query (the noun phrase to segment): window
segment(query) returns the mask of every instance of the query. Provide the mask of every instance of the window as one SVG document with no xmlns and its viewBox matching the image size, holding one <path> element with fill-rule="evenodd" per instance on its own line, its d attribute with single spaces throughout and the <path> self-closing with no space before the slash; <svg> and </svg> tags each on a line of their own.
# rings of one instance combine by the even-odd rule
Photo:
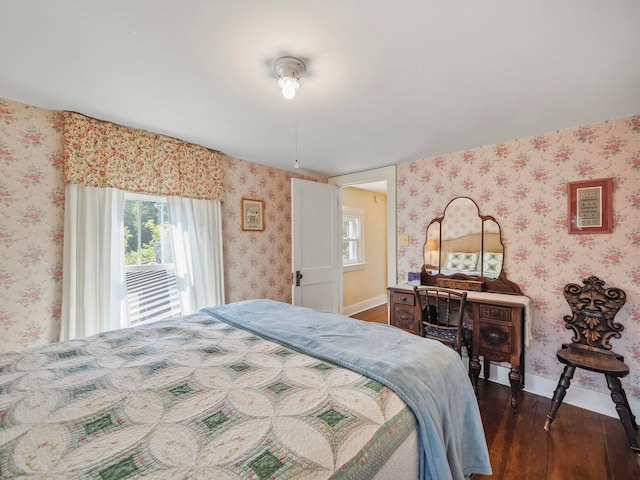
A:
<svg viewBox="0 0 640 480">
<path fill-rule="evenodd" d="M 166 198 L 148 195 L 125 193 L 124 225 L 125 269 L 128 307 L 131 326 L 146 321 L 165 319 L 182 314 L 177 288 L 170 237 Z"/>
<path fill-rule="evenodd" d="M 343 214 L 342 218 L 343 228 L 343 269 L 346 271 L 360 269 L 364 268 L 364 252 L 363 219 L 364 213 L 362 209 L 347 207 L 343 207 Z"/>
</svg>

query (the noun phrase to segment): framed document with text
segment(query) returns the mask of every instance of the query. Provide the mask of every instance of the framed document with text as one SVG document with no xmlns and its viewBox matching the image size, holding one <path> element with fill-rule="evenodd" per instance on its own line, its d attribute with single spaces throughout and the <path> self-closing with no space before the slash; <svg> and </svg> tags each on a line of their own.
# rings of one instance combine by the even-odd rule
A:
<svg viewBox="0 0 640 480">
<path fill-rule="evenodd" d="M 244 231 L 264 231 L 264 202 L 260 200 L 241 198 L 242 229 Z"/>
<path fill-rule="evenodd" d="M 595 234 L 612 232 L 612 178 L 572 182 L 568 182 L 568 233 L 573 234 Z"/>
</svg>

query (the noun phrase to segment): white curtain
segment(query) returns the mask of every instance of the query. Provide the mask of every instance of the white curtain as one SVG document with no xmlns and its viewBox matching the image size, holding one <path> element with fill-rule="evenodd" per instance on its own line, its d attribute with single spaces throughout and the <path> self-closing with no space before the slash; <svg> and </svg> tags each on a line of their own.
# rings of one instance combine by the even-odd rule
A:
<svg viewBox="0 0 640 480">
<path fill-rule="evenodd" d="M 123 259 L 124 251 L 123 219 L 124 213 L 124 192 L 111 188 L 99 188 L 68 184 L 65 190 L 64 246 L 63 271 L 63 292 L 61 318 L 61 340 L 80 338 L 97 333 L 128 326 L 124 261 L 117 261 L 113 259 Z"/>
<path fill-rule="evenodd" d="M 183 314 L 195 313 L 205 307 L 224 304 L 224 279 L 221 210 L 221 202 L 216 200 L 202 200 L 178 197 L 167 197 L 167 204 L 171 229 L 171 238 L 177 282 Z"/>
</svg>

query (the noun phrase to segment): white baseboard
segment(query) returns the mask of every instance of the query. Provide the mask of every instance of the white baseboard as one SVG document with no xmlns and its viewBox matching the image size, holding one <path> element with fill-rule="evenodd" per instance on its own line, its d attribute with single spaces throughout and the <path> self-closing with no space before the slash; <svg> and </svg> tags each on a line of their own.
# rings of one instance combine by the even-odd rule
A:
<svg viewBox="0 0 640 480">
<path fill-rule="evenodd" d="M 586 389 L 577 385 L 571 385 L 567 392 L 563 402 L 601 414 L 616 418 L 619 418 L 615 409 L 615 405 L 609 393 L 603 393 Z M 524 391 L 548 398 L 552 398 L 558 382 L 559 378 L 554 380 L 538 376 L 525 373 L 525 382 Z M 509 386 L 510 385 L 508 375 L 510 370 L 507 366 L 491 364 L 489 380 L 494 382 Z M 640 403 L 629 400 L 630 407 L 634 415 L 640 418 Z"/>
<path fill-rule="evenodd" d="M 348 306 L 343 306 L 343 310 L 342 314 L 348 316 L 352 315 L 371 308 L 387 303 L 387 295 L 377 297 L 373 298 L 360 303 Z"/>
</svg>

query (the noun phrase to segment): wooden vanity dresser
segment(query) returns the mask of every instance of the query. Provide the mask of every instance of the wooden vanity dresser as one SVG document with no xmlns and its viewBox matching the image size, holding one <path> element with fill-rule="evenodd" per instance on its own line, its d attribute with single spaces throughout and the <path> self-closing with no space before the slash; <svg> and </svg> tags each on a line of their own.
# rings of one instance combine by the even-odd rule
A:
<svg viewBox="0 0 640 480">
<path fill-rule="evenodd" d="M 527 322 L 531 307 L 531 301 L 527 296 L 483 292 L 467 291 L 467 317 L 473 321 L 473 346 L 471 366 L 471 375 L 473 387 L 476 392 L 481 368 L 479 358 L 484 357 L 484 378 L 489 379 L 489 361 L 510 363 L 511 367 L 509 377 L 512 392 L 511 407 L 515 412 L 518 407 L 518 391 L 523 387 L 525 342 L 529 326 Z M 389 323 L 410 333 L 418 335 L 421 309 L 416 305 L 413 287 L 407 284 L 388 287 Z"/>
<path fill-rule="evenodd" d="M 490 362 L 509 363 L 511 367 L 508 376 L 512 391 L 511 406 L 514 411 L 518 408 L 518 393 L 524 382 L 524 355 L 530 336 L 532 309 L 531 299 L 523 295 L 519 286 L 507 278 L 505 266 L 506 253 L 502 239 L 500 225 L 494 217 L 480 214 L 478 205 L 469 197 L 459 197 L 450 201 L 446 206 L 441 217 L 436 217 L 427 225 L 423 252 L 424 262 L 420 276 L 420 284 L 467 291 L 465 322 L 473 331 L 470 371 L 473 386 L 477 394 L 478 379 L 481 370 L 480 357 L 484 358 L 484 377 L 488 380 Z M 422 310 L 416 303 L 413 287 L 407 284 L 393 286 L 388 288 L 389 324 L 419 335 Z"/>
</svg>

